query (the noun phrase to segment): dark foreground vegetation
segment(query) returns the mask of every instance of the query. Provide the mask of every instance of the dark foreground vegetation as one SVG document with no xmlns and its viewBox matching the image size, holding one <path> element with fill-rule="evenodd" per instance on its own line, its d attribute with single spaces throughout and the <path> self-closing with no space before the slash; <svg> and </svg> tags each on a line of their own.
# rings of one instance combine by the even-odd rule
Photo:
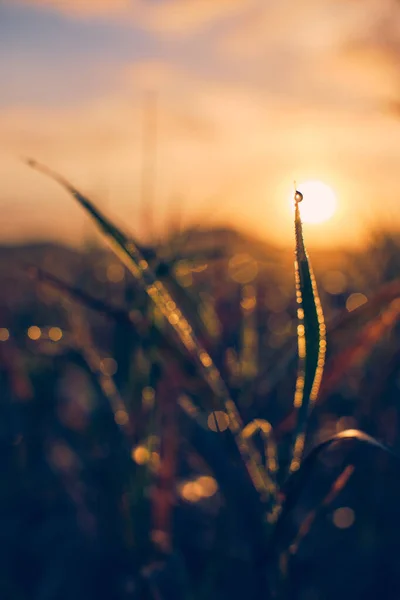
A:
<svg viewBox="0 0 400 600">
<path fill-rule="evenodd" d="M 400 366 L 400 241 L 395 235 L 383 234 L 372 238 L 364 253 L 313 255 L 326 325 L 327 353 L 323 377 L 311 412 L 317 366 L 322 372 L 325 334 L 297 230 L 298 288 L 296 298 L 291 257 L 226 230 L 176 232 L 162 244 L 148 248 L 135 245 L 87 205 L 96 224 L 125 252 L 125 263 L 97 244 L 83 252 L 50 245 L 0 249 L 0 540 L 0 597 L 9 600 L 152 599 L 265 599 L 398 598 L 400 594 L 400 439 L 399 416 Z M 307 355 L 303 366 L 300 341 L 300 372 L 296 337 L 304 332 Z M 303 376 L 303 393 L 293 409 L 293 398 Z M 305 451 L 300 447 L 306 427 Z"/>
</svg>

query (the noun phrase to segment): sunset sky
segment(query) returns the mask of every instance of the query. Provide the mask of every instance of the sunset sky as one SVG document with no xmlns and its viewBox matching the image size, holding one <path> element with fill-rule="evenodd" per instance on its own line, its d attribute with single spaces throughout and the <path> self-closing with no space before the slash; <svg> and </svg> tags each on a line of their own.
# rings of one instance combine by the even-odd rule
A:
<svg viewBox="0 0 400 600">
<path fill-rule="evenodd" d="M 166 230 L 172 213 L 183 210 L 182 222 L 231 223 L 279 244 L 291 243 L 291 215 L 288 196 L 295 180 L 319 179 L 331 186 L 338 196 L 338 211 L 328 223 L 306 226 L 313 243 L 345 244 L 360 241 L 364 228 L 382 221 L 400 223 L 400 1 L 391 0 L 0 0 L 0 241 L 48 239 L 80 243 L 89 227 L 77 205 L 55 184 L 24 166 L 18 157 L 30 155 L 61 172 L 135 233 L 140 234 L 140 191 L 142 156 L 143 105 L 147 90 L 157 92 L 157 137 L 154 232 Z"/>
</svg>

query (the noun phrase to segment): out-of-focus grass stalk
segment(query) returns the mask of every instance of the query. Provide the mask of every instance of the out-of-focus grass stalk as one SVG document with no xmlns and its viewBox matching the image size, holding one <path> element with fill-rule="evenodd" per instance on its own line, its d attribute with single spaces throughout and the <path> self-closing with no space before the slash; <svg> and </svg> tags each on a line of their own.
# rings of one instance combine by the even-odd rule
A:
<svg viewBox="0 0 400 600">
<path fill-rule="evenodd" d="M 223 408 L 227 412 L 229 419 L 229 427 L 255 487 L 269 507 L 273 508 L 276 504 L 277 488 L 257 457 L 257 452 L 251 440 L 246 439 L 242 434 L 243 425 L 241 417 L 234 402 L 230 396 L 228 389 L 209 353 L 198 339 L 191 325 L 176 304 L 165 286 L 156 276 L 143 256 L 138 246 L 97 209 L 93 203 L 81 193 L 63 177 L 33 160 L 26 160 L 28 165 L 50 177 L 64 187 L 91 216 L 104 235 L 114 252 L 127 267 L 134 276 L 144 287 L 148 295 L 173 329 L 181 342 L 188 352 L 195 360 L 203 377 L 210 387 L 217 402 L 217 408 Z"/>
<path fill-rule="evenodd" d="M 134 426 L 131 416 L 125 403 L 119 392 L 112 376 L 106 372 L 101 367 L 101 359 L 91 338 L 89 330 L 85 321 L 79 311 L 69 309 L 67 312 L 71 326 L 74 341 L 76 347 L 80 352 L 83 358 L 96 378 L 104 396 L 108 400 L 113 413 L 115 422 L 130 442 L 133 438 Z"/>
<path fill-rule="evenodd" d="M 289 471 L 293 472 L 299 469 L 304 450 L 306 429 L 310 410 L 316 401 L 321 383 L 325 361 L 326 347 L 326 330 L 323 313 L 313 272 L 305 247 L 299 205 L 303 198 L 302 194 L 296 191 L 294 199 L 295 205 L 295 234 L 296 240 L 295 263 L 295 273 L 298 326 L 297 330 L 299 363 L 294 402 L 294 406 L 297 411 L 297 422 L 295 430 L 295 436 Z"/>
<path fill-rule="evenodd" d="M 152 338 L 155 345 L 164 358 L 173 358 L 181 364 L 185 370 L 190 369 L 192 364 L 176 344 L 171 343 L 163 331 L 156 328 L 153 323 L 149 321 L 142 315 L 136 311 L 128 312 L 107 302 L 100 300 L 72 285 L 63 281 L 56 276 L 40 268 L 28 266 L 29 273 L 32 278 L 39 283 L 45 285 L 59 293 L 62 298 L 67 297 L 78 303 L 102 314 L 122 326 L 131 328 L 133 334 L 140 336 L 146 335 Z"/>
<path fill-rule="evenodd" d="M 241 368 L 241 377 L 243 381 L 249 380 L 253 380 L 256 376 L 258 372 L 258 348 L 256 314 L 256 307 L 257 301 L 256 290 L 252 285 L 243 286 L 241 304 L 242 314 L 242 349 L 240 358 Z"/>
<path fill-rule="evenodd" d="M 152 493 L 152 523 L 153 527 L 152 538 L 157 547 L 164 552 L 170 552 L 172 548 L 172 517 L 175 495 L 177 460 L 177 454 L 179 446 L 179 435 L 177 424 L 177 406 L 176 399 L 179 394 L 176 384 L 178 378 L 170 371 L 161 377 L 157 387 L 158 397 L 160 444 L 160 463 L 155 484 Z"/>
<path fill-rule="evenodd" d="M 303 459 L 300 469 L 293 473 L 287 481 L 283 490 L 284 499 L 281 514 L 270 540 L 270 547 L 276 550 L 277 568 L 270 571 L 271 583 L 278 593 L 273 596 L 283 600 L 292 596 L 289 589 L 291 578 L 291 560 L 298 550 L 300 545 L 308 534 L 316 519 L 324 515 L 331 508 L 332 504 L 351 478 L 356 468 L 354 462 L 356 458 L 355 452 L 359 451 L 360 447 L 373 448 L 386 454 L 399 463 L 399 457 L 393 452 L 374 438 L 359 430 L 348 429 L 319 444 Z M 294 528 L 289 523 L 293 517 L 293 513 L 299 505 L 303 491 L 311 484 L 316 466 L 322 454 L 339 445 L 347 450 L 346 456 L 335 479 L 324 492 L 321 500 L 315 508 L 306 513 L 299 526 Z M 328 485 L 328 480 L 324 485 Z"/>
</svg>

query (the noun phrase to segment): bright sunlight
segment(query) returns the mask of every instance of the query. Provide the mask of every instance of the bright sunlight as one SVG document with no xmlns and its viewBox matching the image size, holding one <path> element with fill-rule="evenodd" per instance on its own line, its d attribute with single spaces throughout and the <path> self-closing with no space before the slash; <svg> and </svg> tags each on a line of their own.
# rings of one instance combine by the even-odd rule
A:
<svg viewBox="0 0 400 600">
<path fill-rule="evenodd" d="M 303 199 L 300 205 L 300 211 L 303 222 L 315 224 L 327 221 L 334 215 L 337 205 L 337 201 L 335 193 L 331 187 L 321 181 L 315 180 L 310 180 L 297 185 L 297 189 L 303 194 Z M 291 198 L 291 203 L 293 207 L 293 192 Z"/>
</svg>

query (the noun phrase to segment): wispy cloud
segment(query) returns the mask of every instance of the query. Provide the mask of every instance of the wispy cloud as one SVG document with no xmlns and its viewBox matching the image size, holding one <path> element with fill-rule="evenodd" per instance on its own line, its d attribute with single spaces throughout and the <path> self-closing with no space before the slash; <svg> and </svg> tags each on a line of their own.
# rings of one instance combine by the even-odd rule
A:
<svg viewBox="0 0 400 600">
<path fill-rule="evenodd" d="M 158 2 L 150 2 L 146 0 L 17 0 L 22 5 L 41 8 L 59 12 L 71 17 L 87 19 L 95 17 L 100 18 L 108 18 L 112 17 L 128 19 L 135 25 L 163 34 L 183 34 L 197 30 L 208 24 L 235 14 L 246 6 L 246 0 L 162 0 Z M 15 0 L 7 0 L 11 3 Z"/>
<path fill-rule="evenodd" d="M 132 0 L 15 0 L 9 0 L 9 3 L 23 5 L 30 7 L 36 8 L 36 7 L 50 10 L 57 11 L 66 15 L 81 18 L 86 18 L 95 16 L 104 17 L 108 17 L 112 15 L 121 15 L 130 13 L 133 6 Z"/>
<path fill-rule="evenodd" d="M 245 19 L 238 20 L 219 37 L 218 51 L 225 59 L 254 65 L 250 68 L 258 74 L 253 77 L 259 80 L 270 93 L 292 98 L 293 104 L 303 104 L 341 107 L 345 110 L 379 109 L 385 101 L 393 99 L 399 92 L 399 29 L 400 5 L 394 0 L 368 0 L 362 3 L 355 0 L 306 0 L 296 3 L 286 0 L 277 3 L 265 2 L 254 2 Z"/>
</svg>

